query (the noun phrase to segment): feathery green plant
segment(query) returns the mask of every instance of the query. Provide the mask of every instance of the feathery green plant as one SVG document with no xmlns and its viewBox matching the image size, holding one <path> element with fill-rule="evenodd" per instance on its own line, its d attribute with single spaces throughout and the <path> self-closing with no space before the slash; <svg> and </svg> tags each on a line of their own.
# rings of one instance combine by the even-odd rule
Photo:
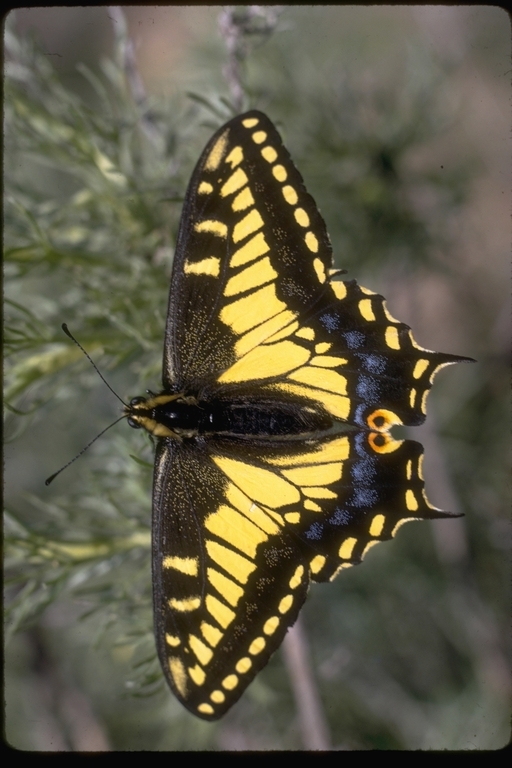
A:
<svg viewBox="0 0 512 768">
<path fill-rule="evenodd" d="M 324 214 L 341 267 L 350 268 L 359 279 L 385 271 L 397 283 L 409 272 L 452 275 L 458 265 L 440 254 L 450 252 L 450 220 L 464 202 L 470 171 L 468 164 L 453 164 L 450 170 L 412 171 L 407 159 L 453 117 L 437 105 L 444 70 L 422 65 L 423 51 L 410 51 L 401 84 L 377 79 L 373 87 L 344 69 L 330 81 L 313 77 L 307 65 L 307 12 L 253 7 L 221 10 L 220 29 L 227 53 L 204 50 L 217 74 L 225 64 L 225 86 L 163 99 L 145 94 L 123 17 L 118 11 L 114 52 L 98 71 L 79 69 L 90 87 L 88 100 L 63 86 L 49 60 L 29 39 L 17 37 L 14 23 L 6 29 L 4 274 L 6 295 L 4 332 L 6 433 L 12 444 L 31 447 L 21 456 L 13 452 L 13 480 L 25 493 L 9 495 L 5 523 L 7 609 L 6 640 L 23 630 L 43 648 L 60 613 L 78 617 L 63 643 L 75 678 L 88 685 L 114 748 L 186 749 L 230 747 L 233 732 L 244 733 L 243 747 L 301 748 L 302 744 L 293 727 L 295 709 L 279 656 L 275 656 L 224 723 L 213 725 L 198 722 L 169 697 L 163 686 L 152 639 L 150 552 L 151 444 L 133 431 L 116 426 L 46 492 L 42 481 L 112 419 L 117 405 L 74 344 L 59 329 L 65 321 L 124 399 L 158 386 L 170 272 L 181 201 L 194 163 L 211 131 L 237 111 L 255 106 L 271 113 Z M 469 710 L 479 698 L 475 670 L 479 663 L 459 606 L 469 602 L 461 571 L 440 559 L 426 527 L 422 533 L 404 531 L 394 544 L 394 561 L 386 547 L 363 566 L 315 594 L 304 610 L 315 646 L 313 652 L 335 746 L 411 749 L 421 744 L 416 729 L 427 728 L 429 707 L 449 714 L 457 701 Z M 461 389 L 457 420 L 447 421 L 452 444 L 461 445 L 481 403 L 487 404 L 484 386 L 474 395 Z M 394 691 L 388 720 L 379 715 L 378 688 Z M 405 604 L 413 617 L 401 627 L 394 618 Z M 450 607 L 450 584 L 456 582 L 459 607 Z M 460 485 L 464 462 L 455 456 Z M 98 670 L 93 683 L 84 679 L 90 669 Z M 479 551 L 487 563 L 490 546 Z"/>
</svg>

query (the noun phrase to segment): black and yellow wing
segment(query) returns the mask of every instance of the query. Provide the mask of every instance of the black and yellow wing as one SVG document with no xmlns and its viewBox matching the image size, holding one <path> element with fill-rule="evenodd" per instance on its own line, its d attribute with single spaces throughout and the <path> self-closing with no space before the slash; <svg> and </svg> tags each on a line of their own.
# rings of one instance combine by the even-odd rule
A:
<svg viewBox="0 0 512 768">
<path fill-rule="evenodd" d="M 156 456 L 153 543 L 155 627 L 159 654 L 166 677 L 179 700 L 194 714 L 210 720 L 222 716 L 237 700 L 282 641 L 305 600 L 310 581 L 332 580 L 342 568 L 359 563 L 371 546 L 392 536 L 405 520 L 446 516 L 430 507 L 424 496 L 420 465 L 423 450 L 417 442 L 387 440 L 387 452 L 374 453 L 374 434 L 360 432 L 301 442 L 271 441 L 256 445 L 221 439 L 160 443 Z"/>
<path fill-rule="evenodd" d="M 206 398 L 256 394 L 259 398 L 285 395 L 316 403 L 335 418 L 365 427 L 387 423 L 420 424 L 425 418 L 425 397 L 437 369 L 463 358 L 426 351 L 415 344 L 408 326 L 391 318 L 382 297 L 359 286 L 355 281 L 331 281 L 332 250 L 324 222 L 271 121 L 255 110 L 230 121 L 211 138 L 194 170 L 184 203 L 172 277 L 164 353 L 163 380 L 165 391 L 180 392 L 191 388 Z"/>
<path fill-rule="evenodd" d="M 462 358 L 427 351 L 416 344 L 407 326 L 391 317 L 382 298 L 353 282 L 331 280 L 332 249 L 323 220 L 271 121 L 255 110 L 230 121 L 210 139 L 194 171 L 185 199 L 173 270 L 163 363 L 164 392 L 128 409 L 132 420 L 157 435 L 153 509 L 153 565 L 155 628 L 159 657 L 172 690 L 189 711 L 206 719 L 217 719 L 231 707 L 280 643 L 304 602 L 310 581 L 331 580 L 342 568 L 359 562 L 372 544 L 391 537 L 403 520 L 443 516 L 426 502 L 421 473 L 422 447 L 415 442 L 395 440 L 388 431 L 395 424 L 415 425 L 424 421 L 426 396 L 437 369 Z M 198 427 L 172 431 L 178 410 L 159 421 L 159 406 L 172 409 L 174 402 L 206 414 Z M 245 417 L 239 422 L 230 416 L 225 427 L 208 429 L 209 413 L 213 422 L 235 405 Z M 245 422 L 247 430 L 232 427 Z"/>
</svg>

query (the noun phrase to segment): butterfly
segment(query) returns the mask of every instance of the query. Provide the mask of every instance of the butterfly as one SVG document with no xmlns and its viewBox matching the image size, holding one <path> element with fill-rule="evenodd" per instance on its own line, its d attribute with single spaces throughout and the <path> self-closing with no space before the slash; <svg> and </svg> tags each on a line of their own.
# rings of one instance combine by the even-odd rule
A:
<svg viewBox="0 0 512 768">
<path fill-rule="evenodd" d="M 325 223 L 271 120 L 259 111 L 250 111 L 227 122 L 208 142 L 194 170 L 184 201 L 173 266 L 164 347 L 162 392 L 132 399 L 124 411 L 131 426 L 146 429 L 156 440 L 153 498 L 152 545 L 154 616 L 157 649 L 165 677 L 180 702 L 197 717 L 212 721 L 227 713 L 278 647 L 297 617 L 311 582 L 331 581 L 343 569 L 359 563 L 374 544 L 391 538 L 405 521 L 449 516 L 428 504 L 422 474 L 422 445 L 392 437 L 393 425 L 418 425 L 424 421 L 426 395 L 439 368 L 467 359 L 429 351 L 416 344 L 408 326 L 390 316 L 383 297 L 332 271 L 332 250 Z"/>
</svg>

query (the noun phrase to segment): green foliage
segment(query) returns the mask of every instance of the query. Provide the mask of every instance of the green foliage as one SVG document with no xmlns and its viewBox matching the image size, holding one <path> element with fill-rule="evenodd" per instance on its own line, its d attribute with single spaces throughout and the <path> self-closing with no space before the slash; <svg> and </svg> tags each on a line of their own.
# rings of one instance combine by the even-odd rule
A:
<svg viewBox="0 0 512 768">
<path fill-rule="evenodd" d="M 6 28 L 4 262 L 6 296 L 4 333 L 7 458 L 6 587 L 10 711 L 8 738 L 16 747 L 38 749 L 36 738 L 18 725 L 39 709 L 23 692 L 30 685 L 41 692 L 41 680 L 57 679 L 51 714 L 64 723 L 57 701 L 69 687 L 86 691 L 113 749 L 304 748 L 289 681 L 279 652 L 220 724 L 204 724 L 185 712 L 164 689 L 152 639 L 150 551 L 151 446 L 139 433 L 116 426 L 47 490 L 43 481 L 114 418 L 116 403 L 73 343 L 59 329 L 64 321 L 125 399 L 151 388 L 158 391 L 169 279 L 181 201 L 194 164 L 212 129 L 246 106 L 264 109 L 274 120 L 325 217 L 339 265 L 376 290 L 390 285 L 397 297 L 420 295 L 410 286 L 432 283 L 428 301 L 436 306 L 438 286 L 450 285 L 449 310 L 439 310 L 440 337 L 445 351 L 488 358 L 488 365 L 449 372 L 431 396 L 441 429 L 433 444 L 444 470 L 425 473 L 436 503 L 466 512 L 465 523 L 406 526 L 394 543 L 376 549 L 361 568 L 343 574 L 331 585 L 313 589 L 304 614 L 321 695 L 335 748 L 361 749 L 471 748 L 471 737 L 482 747 L 496 748 L 508 721 L 507 698 L 497 682 L 506 656 L 502 634 L 508 607 L 503 546 L 504 361 L 494 303 L 499 279 L 465 263 L 458 250 L 453 222 L 467 204 L 472 182 L 483 163 L 476 150 L 441 167 L 429 161 L 429 148 L 458 122 L 448 89 L 452 66 L 430 57 L 418 37 L 404 54 L 404 65 L 371 63 L 358 72 L 362 56 L 372 56 L 356 23 L 343 39 L 348 52 L 338 66 L 340 28 L 328 21 L 335 9 L 223 10 L 221 37 L 214 45 L 210 35 L 196 41 L 197 70 L 205 85 L 192 94 L 176 81 L 172 97 L 149 96 L 139 90 L 129 40 L 120 15 L 113 54 L 94 70 L 81 66 L 87 96 L 64 87 L 49 58 L 25 35 L 17 35 L 15 17 Z M 496 727 L 491 735 L 475 718 L 480 707 Z M 310 33 L 315 20 L 322 21 L 320 39 Z M 70 733 L 62 748 L 77 748 Z"/>
</svg>

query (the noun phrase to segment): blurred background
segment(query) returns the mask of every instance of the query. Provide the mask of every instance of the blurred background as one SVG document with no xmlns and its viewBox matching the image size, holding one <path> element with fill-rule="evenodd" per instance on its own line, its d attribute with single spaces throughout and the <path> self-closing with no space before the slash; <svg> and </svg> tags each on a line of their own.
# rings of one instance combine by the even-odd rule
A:
<svg viewBox="0 0 512 768">
<path fill-rule="evenodd" d="M 510 21 L 505 11 L 495 7 L 141 7 L 19 8 L 5 20 L 4 266 L 6 643 L 5 654 L 6 739 L 16 749 L 41 751 L 303 749 L 496 750 L 508 743 L 510 724 L 510 605 L 509 392 L 508 387 L 510 222 Z M 233 709 L 217 724 L 202 723 L 184 710 L 165 687 L 155 655 L 151 616 L 150 527 L 152 445 L 124 424 L 115 427 L 47 489 L 43 481 L 119 415 L 119 405 L 60 327 L 65 321 L 124 400 L 158 387 L 169 278 L 181 203 L 193 167 L 210 134 L 233 114 L 254 107 L 265 111 L 276 124 L 328 225 L 337 265 L 365 286 L 386 296 L 391 313 L 412 326 L 417 342 L 428 348 L 473 357 L 478 362 L 441 371 L 430 396 L 427 423 L 409 434 L 425 445 L 425 475 L 429 501 L 464 518 L 404 526 L 395 540 L 372 550 L 361 567 L 344 572 L 332 585 L 314 585 L 302 613 L 302 632 L 309 655 L 296 664 L 290 651 L 279 650 Z M 296 692 L 296 676 L 309 667 L 320 704 L 315 716 Z M 315 740 L 309 742 L 303 720 L 320 721 Z"/>
</svg>

